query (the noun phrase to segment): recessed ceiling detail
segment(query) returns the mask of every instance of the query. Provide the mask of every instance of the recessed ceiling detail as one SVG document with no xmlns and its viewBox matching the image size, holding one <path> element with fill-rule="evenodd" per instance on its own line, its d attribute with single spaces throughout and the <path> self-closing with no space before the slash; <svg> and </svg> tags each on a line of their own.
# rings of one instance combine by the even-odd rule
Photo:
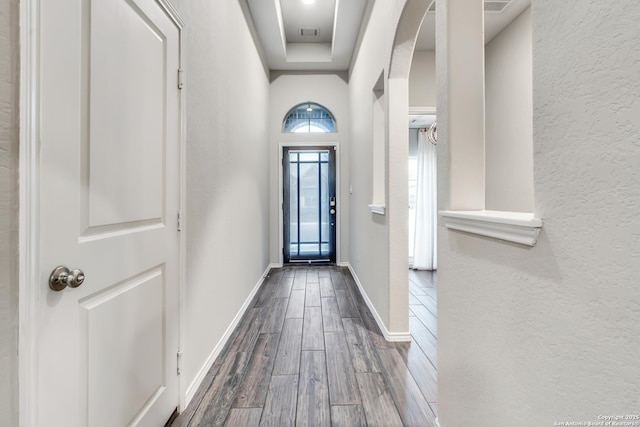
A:
<svg viewBox="0 0 640 427">
<path fill-rule="evenodd" d="M 319 0 L 311 4 L 305 4 L 300 0 L 274 0 L 280 2 L 280 6 L 282 13 L 282 19 L 284 27 L 284 31 L 287 43 L 293 43 L 308 42 L 307 35 L 301 35 L 299 29 L 311 29 L 317 31 L 315 43 L 332 43 L 332 38 L 336 5 L 336 0 Z"/>
<path fill-rule="evenodd" d="M 258 38 L 266 56 L 268 65 L 271 70 L 283 70 L 344 71 L 348 69 L 360 29 L 367 4 L 374 0 L 317 0 L 310 2 L 299 0 L 239 0 L 247 3 Z"/>
</svg>

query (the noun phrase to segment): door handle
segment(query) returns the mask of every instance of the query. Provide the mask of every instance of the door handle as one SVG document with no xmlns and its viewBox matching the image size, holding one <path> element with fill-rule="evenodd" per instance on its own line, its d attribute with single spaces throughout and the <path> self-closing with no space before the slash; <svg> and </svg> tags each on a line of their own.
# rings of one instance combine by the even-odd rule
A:
<svg viewBox="0 0 640 427">
<path fill-rule="evenodd" d="M 85 279 L 85 275 L 83 271 L 79 269 L 70 270 L 64 266 L 59 266 L 54 269 L 49 278 L 49 288 L 55 291 L 61 291 L 67 287 L 76 288 L 83 284 Z"/>
</svg>

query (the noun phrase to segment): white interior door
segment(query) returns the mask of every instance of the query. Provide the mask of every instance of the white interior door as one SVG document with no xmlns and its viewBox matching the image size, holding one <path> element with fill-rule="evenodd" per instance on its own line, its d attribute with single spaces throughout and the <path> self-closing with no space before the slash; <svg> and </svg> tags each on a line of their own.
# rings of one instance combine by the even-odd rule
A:
<svg viewBox="0 0 640 427">
<path fill-rule="evenodd" d="M 179 67 L 179 29 L 154 0 L 48 0 L 40 2 L 40 126 L 40 281 L 37 346 L 38 357 L 37 425 L 42 426 L 162 426 L 176 408 L 179 396 L 176 363 L 178 329 L 179 238 L 176 217 L 179 208 L 180 122 L 180 101 L 176 75 Z M 52 291 L 48 282 L 51 271 L 59 264 L 83 270 L 86 278 L 80 287 Z"/>
</svg>

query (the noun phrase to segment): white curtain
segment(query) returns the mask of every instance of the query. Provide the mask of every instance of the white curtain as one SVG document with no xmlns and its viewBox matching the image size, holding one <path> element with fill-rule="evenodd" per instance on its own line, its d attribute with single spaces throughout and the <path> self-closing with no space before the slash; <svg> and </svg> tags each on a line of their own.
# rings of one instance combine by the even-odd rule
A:
<svg viewBox="0 0 640 427">
<path fill-rule="evenodd" d="M 417 180 L 416 187 L 416 197 L 414 245 L 413 269 L 426 270 L 437 270 L 437 187 L 436 176 L 437 172 L 436 155 L 436 146 L 429 141 L 426 130 L 421 129 L 418 134 Z"/>
</svg>

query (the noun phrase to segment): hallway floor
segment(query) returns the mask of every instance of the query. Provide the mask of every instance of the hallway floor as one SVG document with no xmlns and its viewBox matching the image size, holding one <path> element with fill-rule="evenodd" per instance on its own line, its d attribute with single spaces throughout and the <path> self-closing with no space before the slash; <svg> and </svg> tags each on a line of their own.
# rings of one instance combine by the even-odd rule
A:
<svg viewBox="0 0 640 427">
<path fill-rule="evenodd" d="M 436 331 L 436 273 L 410 271 L 410 327 L 413 340 L 410 344 L 385 342 L 348 269 L 335 267 L 295 267 L 273 270 L 225 348 L 208 373 L 189 406 L 174 422 L 172 426 L 330 426 L 434 426 L 437 414 Z"/>
</svg>

